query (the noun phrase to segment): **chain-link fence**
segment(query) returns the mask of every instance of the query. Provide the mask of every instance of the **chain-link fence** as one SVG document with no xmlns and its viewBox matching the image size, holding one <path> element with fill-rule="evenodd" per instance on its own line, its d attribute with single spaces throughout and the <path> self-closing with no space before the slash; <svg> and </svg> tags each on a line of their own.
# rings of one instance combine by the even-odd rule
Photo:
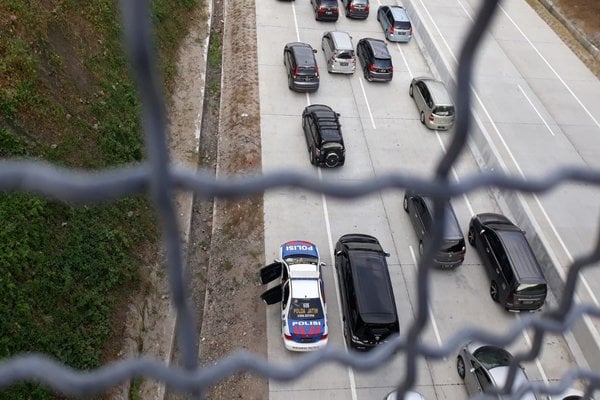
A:
<svg viewBox="0 0 600 400">
<path fill-rule="evenodd" d="M 179 320 L 178 341 L 183 358 L 183 369 L 169 366 L 156 359 L 145 357 L 124 360 L 90 371 L 75 371 L 40 353 L 13 357 L 0 363 L 0 389 L 19 382 L 36 381 L 68 396 L 95 395 L 135 377 L 144 377 L 165 383 L 168 387 L 201 396 L 210 386 L 230 375 L 244 371 L 279 381 L 292 381 L 325 363 L 336 363 L 361 371 L 368 371 L 383 365 L 401 353 L 405 354 L 405 374 L 399 386 L 400 395 L 416 383 L 416 364 L 420 358 L 440 359 L 454 355 L 464 342 L 471 339 L 499 346 L 508 346 L 526 329 L 534 333 L 531 350 L 515 355 L 504 390 L 511 388 L 519 362 L 534 360 L 540 353 L 545 334 L 565 333 L 582 316 L 600 317 L 600 308 L 575 302 L 575 292 L 580 271 L 600 260 L 600 233 L 593 251 L 576 259 L 570 267 L 558 307 L 535 316 L 531 315 L 518 319 L 504 335 L 496 335 L 472 326 L 457 332 L 442 346 L 434 347 L 420 339 L 428 321 L 430 265 L 436 248 L 440 245 L 445 223 L 443 201 L 480 188 L 490 187 L 527 193 L 541 193 L 566 182 L 580 182 L 600 187 L 600 169 L 562 168 L 551 171 L 542 178 L 530 179 L 517 178 L 500 173 L 479 173 L 466 177 L 459 183 L 449 181 L 449 172 L 466 144 L 470 130 L 471 83 L 474 55 L 497 8 L 499 0 L 484 1 L 462 47 L 457 74 L 456 103 L 457 117 L 451 144 L 436 168 L 434 180 L 424 180 L 399 172 L 353 184 L 343 184 L 328 180 L 319 180 L 306 174 L 287 172 L 215 179 L 211 174 L 172 166 L 168 160 L 165 107 L 157 72 L 147 0 L 120 1 L 127 48 L 143 107 L 143 121 L 148 159 L 145 164 L 92 173 L 63 169 L 40 162 L 4 160 L 0 165 L 0 190 L 29 192 L 72 203 L 105 202 L 136 193 L 149 192 L 158 213 L 165 245 L 171 296 Z M 432 239 L 418 265 L 418 294 L 415 320 L 403 336 L 397 337 L 366 354 L 354 354 L 334 346 L 298 358 L 293 365 L 276 365 L 255 355 L 242 352 L 228 356 L 215 366 L 198 368 L 198 343 L 183 276 L 183 260 L 173 196 L 175 190 L 193 191 L 198 197 L 235 199 L 282 187 L 299 188 L 337 198 L 353 199 L 382 190 L 411 188 L 434 198 L 435 220 Z M 514 399 L 531 390 L 544 394 L 557 394 L 568 388 L 576 379 L 585 383 L 587 397 L 600 387 L 600 371 L 576 368 L 568 371 L 558 384 L 548 386 L 532 381 L 513 392 Z"/>
</svg>

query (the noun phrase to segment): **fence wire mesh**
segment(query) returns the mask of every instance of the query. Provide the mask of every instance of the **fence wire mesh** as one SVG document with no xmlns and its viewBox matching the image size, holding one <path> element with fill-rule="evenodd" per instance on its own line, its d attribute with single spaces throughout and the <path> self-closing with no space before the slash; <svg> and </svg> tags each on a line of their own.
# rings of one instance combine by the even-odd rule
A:
<svg viewBox="0 0 600 400">
<path fill-rule="evenodd" d="M 399 172 L 352 184 L 345 184 L 290 171 L 252 176 L 216 178 L 208 173 L 171 165 L 168 154 L 165 106 L 152 44 L 152 32 L 148 0 L 122 0 L 121 5 L 122 23 L 128 54 L 141 100 L 147 157 L 147 163 L 92 173 L 60 168 L 41 162 L 5 160 L 0 163 L 0 190 L 34 193 L 70 203 L 106 202 L 136 193 L 150 193 L 158 215 L 166 251 L 167 268 L 171 294 L 179 325 L 177 340 L 183 354 L 183 368 L 167 365 L 156 359 L 145 356 L 118 361 L 91 371 L 74 370 L 42 354 L 19 355 L 0 362 L 0 389 L 25 381 L 39 382 L 66 396 L 96 395 L 138 376 L 164 382 L 168 387 L 200 397 L 213 384 L 238 372 L 248 372 L 278 381 L 292 381 L 327 363 L 336 363 L 362 372 L 381 367 L 400 353 L 405 353 L 405 374 L 398 387 L 400 397 L 415 385 L 419 358 L 440 359 L 453 355 L 469 339 L 500 346 L 512 344 L 525 329 L 534 333 L 531 350 L 515 355 L 505 387 L 496 393 L 509 393 L 519 362 L 534 360 L 540 353 L 545 335 L 565 333 L 582 316 L 600 317 L 600 307 L 575 303 L 575 292 L 580 272 L 600 260 L 600 231 L 593 250 L 575 260 L 569 268 L 563 294 L 557 307 L 537 316 L 529 315 L 517 320 L 504 335 L 500 335 L 472 326 L 458 331 L 441 346 L 432 346 L 420 340 L 428 321 L 430 265 L 436 248 L 440 245 L 445 219 L 443 201 L 477 189 L 493 187 L 526 193 L 541 193 L 567 182 L 577 182 L 600 186 L 600 169 L 560 167 L 537 179 L 516 177 L 498 172 L 473 174 L 457 182 L 450 182 L 449 172 L 464 148 L 470 132 L 471 81 L 475 53 L 498 7 L 499 0 L 484 1 L 463 44 L 458 66 L 456 99 L 457 117 L 451 144 L 437 166 L 433 180 L 421 179 Z M 358 354 L 333 346 L 298 358 L 293 365 L 277 364 L 247 352 L 232 354 L 213 366 L 198 367 L 198 342 L 183 273 L 183 258 L 173 197 L 175 190 L 193 191 L 198 197 L 235 199 L 265 192 L 277 188 L 298 188 L 336 198 L 355 199 L 381 190 L 412 189 L 434 198 L 435 223 L 431 242 L 418 264 L 417 307 L 415 319 L 405 335 L 397 337 L 366 354 Z M 529 391 L 552 395 L 564 391 L 576 380 L 584 382 L 588 398 L 600 387 L 600 371 L 573 367 L 556 384 L 548 385 L 530 381 L 512 393 L 514 399 Z M 493 398 L 483 394 L 477 398 Z"/>
</svg>

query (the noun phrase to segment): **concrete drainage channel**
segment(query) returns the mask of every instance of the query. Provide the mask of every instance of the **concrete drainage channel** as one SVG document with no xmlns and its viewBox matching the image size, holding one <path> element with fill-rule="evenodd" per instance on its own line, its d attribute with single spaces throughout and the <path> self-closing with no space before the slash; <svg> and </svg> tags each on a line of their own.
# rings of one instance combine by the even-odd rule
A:
<svg viewBox="0 0 600 400">
<path fill-rule="evenodd" d="M 527 232 L 530 243 L 544 270 L 551 292 L 555 297 L 548 299 L 549 306 L 555 307 L 558 299 L 562 296 L 565 283 L 564 273 L 551 248 L 539 234 L 541 230 L 529 206 L 520 193 L 504 191 L 492 188 L 492 192 L 500 207 L 514 216 L 515 223 Z M 455 75 L 454 60 L 449 60 L 449 56 L 442 49 L 432 29 L 425 28 L 424 17 L 411 0 L 404 0 L 403 3 L 411 19 L 418 45 L 426 56 L 431 69 L 437 74 L 437 78 L 443 81 L 451 92 L 455 92 L 457 84 Z M 600 337 L 589 317 L 577 318 L 576 324 L 571 327 L 571 333 L 566 332 L 564 336 L 578 364 L 582 367 L 588 366 L 593 369 L 600 369 Z M 481 111 L 476 105 L 472 105 L 474 111 L 474 122 L 471 127 L 469 146 L 475 157 L 481 171 L 508 171 L 500 152 L 491 139 L 480 117 Z"/>
</svg>

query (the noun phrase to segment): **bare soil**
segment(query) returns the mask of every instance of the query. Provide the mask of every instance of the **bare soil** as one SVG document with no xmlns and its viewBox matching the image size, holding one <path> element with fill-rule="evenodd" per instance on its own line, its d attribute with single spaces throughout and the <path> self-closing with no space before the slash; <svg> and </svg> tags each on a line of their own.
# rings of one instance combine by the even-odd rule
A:
<svg viewBox="0 0 600 400">
<path fill-rule="evenodd" d="M 205 61 L 201 56 L 207 31 L 204 22 L 207 16 L 200 12 L 190 17 L 198 19 L 198 28 L 192 31 L 181 49 L 178 82 L 170 109 L 172 158 L 222 175 L 261 171 L 260 120 L 256 43 L 255 0 L 212 0 L 211 40 L 222 40 L 222 69 L 208 67 L 205 88 L 197 85 L 204 80 L 196 66 Z M 235 201 L 195 198 L 192 202 L 189 194 L 179 194 L 177 198 L 183 230 L 182 239 L 186 250 L 190 299 L 197 321 L 200 343 L 199 349 L 200 365 L 211 366 L 223 357 L 243 349 L 266 357 L 266 315 L 264 306 L 259 299 L 258 268 L 264 264 L 263 207 L 262 196 Z M 144 293 L 139 293 L 130 307 L 122 357 L 143 353 L 171 361 L 173 365 L 180 365 L 180 352 L 176 345 L 170 348 L 174 326 L 173 312 L 170 308 L 167 278 L 160 265 L 149 267 Z M 216 384 L 205 394 L 208 399 L 265 399 L 269 396 L 267 379 L 239 373 Z M 557 5 L 596 45 L 600 45 L 600 2 L 596 0 L 554 0 Z M 600 65 L 563 25 L 536 0 L 527 0 L 531 5 L 600 79 Z M 130 387 L 126 385 L 110 394 L 114 398 L 161 399 L 162 389 L 157 382 L 137 382 Z M 170 400 L 188 398 L 187 394 L 178 393 L 167 389 L 166 398 Z M 200 146 L 194 134 L 199 126 Z M 201 125 L 197 119 L 202 114 Z"/>
</svg>

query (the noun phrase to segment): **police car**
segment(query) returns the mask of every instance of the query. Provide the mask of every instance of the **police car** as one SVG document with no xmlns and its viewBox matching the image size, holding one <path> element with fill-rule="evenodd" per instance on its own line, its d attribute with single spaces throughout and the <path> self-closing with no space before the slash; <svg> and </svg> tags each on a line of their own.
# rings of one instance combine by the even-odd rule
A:
<svg viewBox="0 0 600 400">
<path fill-rule="evenodd" d="M 328 330 L 326 312 L 326 304 L 321 269 L 324 265 L 320 260 L 317 246 L 307 241 L 288 241 L 280 246 L 280 257 L 273 263 L 261 269 L 260 273 L 261 283 L 266 284 L 279 278 L 280 284 L 264 292 L 261 297 L 268 305 L 281 302 L 282 335 L 285 347 L 292 351 L 310 351 L 319 349 L 326 345 L 328 340 Z"/>
</svg>

